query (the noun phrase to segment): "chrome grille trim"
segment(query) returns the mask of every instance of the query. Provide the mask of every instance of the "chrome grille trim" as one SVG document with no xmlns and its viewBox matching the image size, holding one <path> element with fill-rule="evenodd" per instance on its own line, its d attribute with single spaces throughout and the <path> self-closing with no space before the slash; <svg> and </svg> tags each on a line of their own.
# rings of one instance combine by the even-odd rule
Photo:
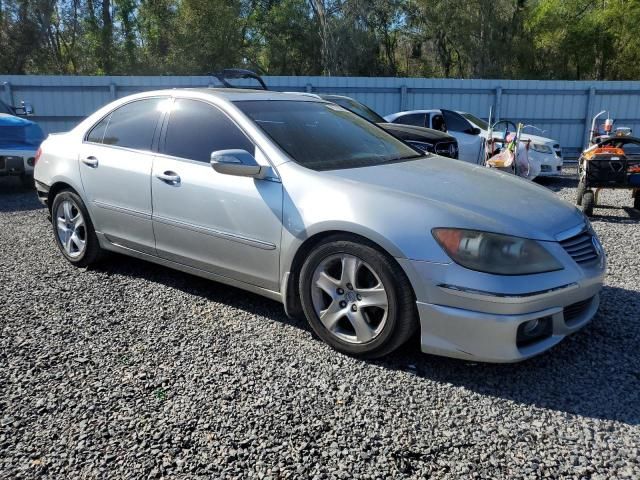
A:
<svg viewBox="0 0 640 480">
<path fill-rule="evenodd" d="M 598 253 L 593 243 L 593 236 L 587 229 L 583 229 L 581 232 L 574 236 L 559 242 L 561 245 L 568 254 L 580 265 L 588 264 L 598 260 Z"/>
</svg>

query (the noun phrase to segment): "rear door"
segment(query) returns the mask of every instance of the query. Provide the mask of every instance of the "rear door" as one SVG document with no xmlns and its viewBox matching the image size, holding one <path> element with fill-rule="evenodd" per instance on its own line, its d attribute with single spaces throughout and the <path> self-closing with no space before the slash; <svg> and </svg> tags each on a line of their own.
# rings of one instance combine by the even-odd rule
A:
<svg viewBox="0 0 640 480">
<path fill-rule="evenodd" d="M 279 255 L 282 224 L 282 184 L 278 181 L 257 179 L 222 174 L 213 170 L 209 161 L 212 151 L 231 149 L 243 149 L 254 155 L 259 164 L 269 165 L 263 154 L 233 121 L 219 108 L 207 102 L 195 99 L 177 98 L 170 112 L 160 141 L 159 154 L 154 160 L 152 180 L 153 208 L 153 222 L 158 255 L 172 261 L 272 290 L 279 290 Z"/>
<path fill-rule="evenodd" d="M 476 164 L 481 162 L 482 156 L 483 139 L 481 135 L 477 133 L 475 127 L 461 115 L 456 112 L 445 109 L 441 110 L 448 133 L 456 138 L 458 142 L 459 156 L 457 157 L 461 160 Z"/>
<path fill-rule="evenodd" d="M 162 113 L 162 104 L 167 101 L 167 97 L 154 97 L 130 102 L 117 108 L 94 126 L 86 136 L 80 151 L 79 166 L 83 186 L 96 229 L 105 235 L 110 242 L 147 253 L 155 254 L 155 243 L 151 220 L 151 174 L 153 159 L 152 147 Z"/>
</svg>

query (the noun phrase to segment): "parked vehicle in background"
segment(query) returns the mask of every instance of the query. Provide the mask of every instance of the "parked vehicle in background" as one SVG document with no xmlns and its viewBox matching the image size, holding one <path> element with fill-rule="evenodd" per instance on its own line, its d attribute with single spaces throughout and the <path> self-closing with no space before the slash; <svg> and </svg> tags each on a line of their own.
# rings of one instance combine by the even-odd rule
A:
<svg viewBox="0 0 640 480">
<path fill-rule="evenodd" d="M 422 151 L 432 153 L 446 157 L 457 159 L 459 154 L 458 149 L 458 143 L 456 138 L 444 132 L 429 128 L 389 123 L 381 116 L 369 107 L 354 99 L 349 97 L 340 95 L 318 94 L 306 94 L 304 95 L 310 95 L 335 103 L 373 123 L 375 123 L 388 132 Z"/>
<path fill-rule="evenodd" d="M 428 157 L 370 122 L 330 102 L 304 95 L 236 89 L 174 89 L 137 94 L 115 101 L 94 113 L 67 134 L 48 136 L 34 173 L 39 197 L 50 209 L 54 238 L 63 256 L 76 267 L 95 263 L 103 250 L 120 252 L 249 290 L 284 303 L 289 315 L 304 315 L 318 336 L 340 352 L 365 357 L 380 357 L 402 346 L 419 328 L 422 351 L 474 360 L 505 362 L 522 360 L 545 351 L 588 323 L 597 311 L 606 260 L 599 241 L 584 214 L 549 191 L 512 176 L 433 155 Z"/>
<path fill-rule="evenodd" d="M 44 133 L 37 123 L 18 116 L 16 114 L 28 115 L 32 114 L 31 106 L 11 107 L 0 100 L 0 176 L 12 176 L 19 177 L 24 186 L 33 187 L 33 172 L 39 146 L 44 139 Z"/>
<path fill-rule="evenodd" d="M 458 140 L 459 152 L 459 159 L 472 163 L 482 164 L 484 160 L 483 148 L 489 131 L 489 126 L 487 122 L 467 112 L 454 111 L 442 109 L 418 110 L 400 112 L 386 116 L 385 119 L 389 122 L 429 127 L 434 129 L 448 132 Z M 541 169 L 540 176 L 552 176 L 561 174 L 563 162 L 560 142 L 544 137 L 523 133 L 521 139 L 529 142 L 529 155 L 532 161 L 540 163 Z M 493 137 L 500 136 L 500 130 L 494 130 Z"/>
</svg>

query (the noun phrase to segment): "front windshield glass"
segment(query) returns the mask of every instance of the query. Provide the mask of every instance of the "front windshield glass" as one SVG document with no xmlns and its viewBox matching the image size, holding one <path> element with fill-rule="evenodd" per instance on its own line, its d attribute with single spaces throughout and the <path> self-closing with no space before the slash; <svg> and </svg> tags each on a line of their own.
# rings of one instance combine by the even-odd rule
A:
<svg viewBox="0 0 640 480">
<path fill-rule="evenodd" d="M 479 128 L 483 130 L 489 130 L 489 126 L 488 123 L 481 119 L 469 113 L 462 113 L 463 118 L 464 117 L 472 123 Z"/>
<path fill-rule="evenodd" d="M 335 104 L 303 101 L 271 100 L 235 101 L 236 106 L 248 116 L 294 160 L 305 167 L 316 170 L 330 170 L 370 166 L 416 158 L 424 155 L 373 124 Z"/>
<path fill-rule="evenodd" d="M 364 104 L 361 104 L 353 100 L 345 98 L 331 98 L 329 100 L 358 115 L 374 123 L 384 123 L 385 119 L 383 118 Z"/>
</svg>

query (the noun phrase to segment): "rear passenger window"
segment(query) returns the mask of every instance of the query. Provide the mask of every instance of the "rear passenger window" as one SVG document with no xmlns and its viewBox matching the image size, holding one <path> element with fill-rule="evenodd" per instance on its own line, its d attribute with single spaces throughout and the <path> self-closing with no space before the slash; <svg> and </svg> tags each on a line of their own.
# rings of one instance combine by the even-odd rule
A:
<svg viewBox="0 0 640 480">
<path fill-rule="evenodd" d="M 150 150 L 152 145 L 153 137 L 161 112 L 161 105 L 165 98 L 152 98 L 136 101 L 126 104 L 112 112 L 111 115 L 94 127 L 87 140 L 105 144 L 141 150 Z M 99 137 L 102 124 L 107 121 L 102 141 L 91 139 Z"/>
<path fill-rule="evenodd" d="M 394 120 L 393 123 L 397 123 L 407 125 L 425 127 L 425 114 L 408 114 L 399 117 Z"/>
<path fill-rule="evenodd" d="M 254 155 L 254 147 L 252 143 L 236 125 L 222 112 L 217 108 L 211 105 L 200 101 L 187 99 L 176 99 L 171 112 L 167 128 L 163 153 L 177 157 L 209 163 L 212 151 L 231 149 L 243 149 Z"/>
</svg>

